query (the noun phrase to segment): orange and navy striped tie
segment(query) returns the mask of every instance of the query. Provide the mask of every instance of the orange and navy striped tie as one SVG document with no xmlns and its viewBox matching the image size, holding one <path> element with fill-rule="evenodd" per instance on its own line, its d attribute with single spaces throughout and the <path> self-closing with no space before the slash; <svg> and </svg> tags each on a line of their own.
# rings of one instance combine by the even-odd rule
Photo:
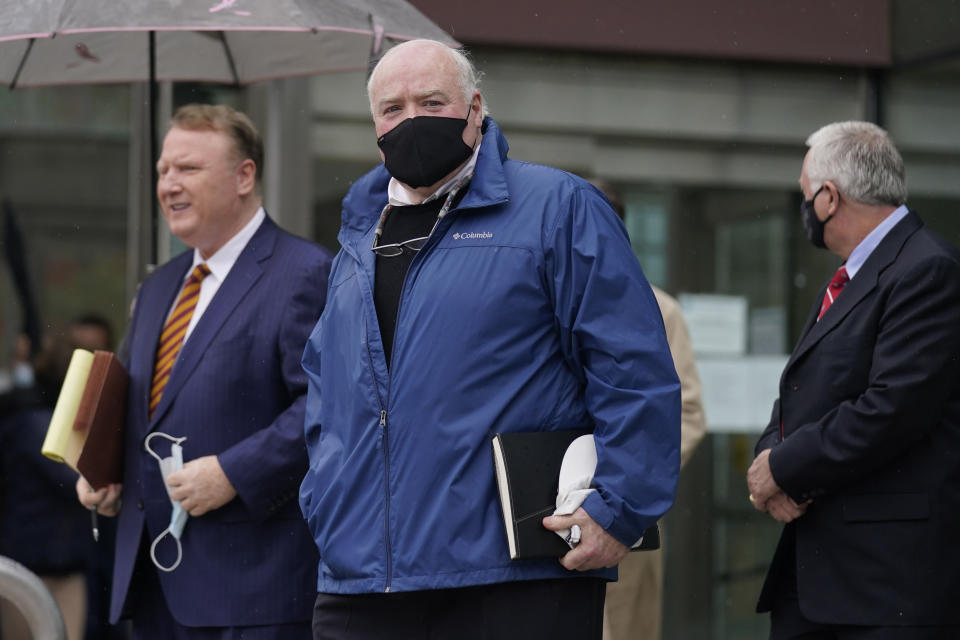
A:
<svg viewBox="0 0 960 640">
<path fill-rule="evenodd" d="M 182 345 L 185 335 L 198 300 L 202 280 L 211 272 L 208 266 L 202 263 L 195 267 L 184 285 L 174 310 L 167 321 L 159 338 L 149 403 L 149 415 L 151 419 L 155 410 L 159 403 L 170 376 L 173 365 Z"/>
</svg>

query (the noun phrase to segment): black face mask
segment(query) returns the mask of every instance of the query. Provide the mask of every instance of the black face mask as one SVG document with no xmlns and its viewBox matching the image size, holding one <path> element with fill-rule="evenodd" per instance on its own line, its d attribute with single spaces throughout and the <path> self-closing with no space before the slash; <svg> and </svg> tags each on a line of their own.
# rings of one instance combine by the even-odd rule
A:
<svg viewBox="0 0 960 640">
<path fill-rule="evenodd" d="M 407 119 L 379 138 L 377 142 L 384 155 L 386 168 L 392 177 L 413 188 L 431 186 L 452 172 L 472 155 L 473 149 L 464 143 L 462 136 L 465 127 L 469 125 L 469 112 L 467 118 L 462 119 L 436 116 L 419 116 Z"/>
<path fill-rule="evenodd" d="M 822 185 L 813 195 L 809 200 L 804 200 L 801 204 L 800 210 L 804 228 L 809 241 L 817 248 L 826 248 L 824 237 L 824 230 L 826 223 L 830 221 L 834 214 L 832 214 L 822 221 L 817 217 L 814 206 L 814 202 L 817 196 L 825 188 Z"/>
</svg>

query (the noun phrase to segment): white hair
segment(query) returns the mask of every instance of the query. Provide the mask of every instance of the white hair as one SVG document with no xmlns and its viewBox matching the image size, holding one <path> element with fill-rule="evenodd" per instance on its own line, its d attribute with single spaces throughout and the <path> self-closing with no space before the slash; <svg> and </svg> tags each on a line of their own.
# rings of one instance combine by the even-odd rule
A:
<svg viewBox="0 0 960 640">
<path fill-rule="evenodd" d="M 489 113 L 486 99 L 482 95 L 479 87 L 483 72 L 478 71 L 471 60 L 468 52 L 463 49 L 455 49 L 437 41 L 426 39 L 415 39 L 396 45 L 385 52 L 380 58 L 368 78 L 366 87 L 368 98 L 370 98 L 370 91 L 383 61 L 387 60 L 393 56 L 396 52 L 401 51 L 409 46 L 427 43 L 431 43 L 437 45 L 449 53 L 457 71 L 458 85 L 461 90 L 465 104 L 470 105 L 475 93 L 481 93 L 482 116 L 486 117 Z M 375 111 L 371 100 L 370 106 L 372 114 Z"/>
<path fill-rule="evenodd" d="M 901 205 L 906 201 L 907 193 L 905 170 L 902 158 L 885 130 L 872 123 L 857 121 L 846 121 L 826 125 L 809 136 L 806 143 L 810 150 L 807 160 L 806 171 L 812 191 L 816 191 L 827 180 L 834 182 L 841 193 L 855 201 L 870 205 Z"/>
</svg>

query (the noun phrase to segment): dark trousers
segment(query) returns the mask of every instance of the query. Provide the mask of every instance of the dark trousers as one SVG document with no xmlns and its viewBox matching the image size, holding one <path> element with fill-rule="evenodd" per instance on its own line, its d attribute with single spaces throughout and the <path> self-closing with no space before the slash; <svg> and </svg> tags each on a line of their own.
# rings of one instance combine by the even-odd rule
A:
<svg viewBox="0 0 960 640">
<path fill-rule="evenodd" d="M 313 620 L 313 640 L 495 640 L 518 638 L 526 640 L 601 640 L 605 582 L 597 578 L 570 578 L 563 579 L 511 582 L 462 588 L 396 593 L 347 595 L 319 594 L 315 604 Z"/>
</svg>

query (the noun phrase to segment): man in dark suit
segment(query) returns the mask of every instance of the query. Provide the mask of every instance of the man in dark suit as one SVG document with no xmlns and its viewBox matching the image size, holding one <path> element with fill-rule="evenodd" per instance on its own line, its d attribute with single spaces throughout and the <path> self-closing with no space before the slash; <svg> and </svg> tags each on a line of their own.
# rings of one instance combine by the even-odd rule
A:
<svg viewBox="0 0 960 640">
<path fill-rule="evenodd" d="M 107 515 L 119 514 L 110 618 L 132 617 L 134 638 L 309 638 L 312 604 L 316 589 L 316 551 L 294 498 L 307 465 L 302 423 L 307 380 L 299 362 L 306 339 L 322 310 L 331 257 L 325 250 L 280 230 L 262 210 L 259 183 L 263 155 L 261 138 L 247 117 L 225 106 L 187 105 L 174 114 L 158 163 L 158 197 L 171 232 L 192 248 L 156 270 L 140 287 L 129 332 L 129 385 L 124 483 L 94 492 L 81 477 L 76 489 L 82 503 Z M 176 455 L 173 439 L 182 450 L 183 463 L 162 472 L 158 461 Z"/>
<path fill-rule="evenodd" d="M 845 122 L 828 125 L 811 135 L 800 178 L 804 199 L 802 211 L 808 237 L 845 261 L 816 302 L 783 374 L 771 419 L 756 447 L 757 455 L 746 476 L 754 507 L 786 523 L 761 594 L 757 611 L 771 611 L 771 638 L 887 640 L 960 638 L 960 543 L 960 254 L 905 207 L 906 189 L 902 159 L 884 130 L 867 122 Z"/>
</svg>

